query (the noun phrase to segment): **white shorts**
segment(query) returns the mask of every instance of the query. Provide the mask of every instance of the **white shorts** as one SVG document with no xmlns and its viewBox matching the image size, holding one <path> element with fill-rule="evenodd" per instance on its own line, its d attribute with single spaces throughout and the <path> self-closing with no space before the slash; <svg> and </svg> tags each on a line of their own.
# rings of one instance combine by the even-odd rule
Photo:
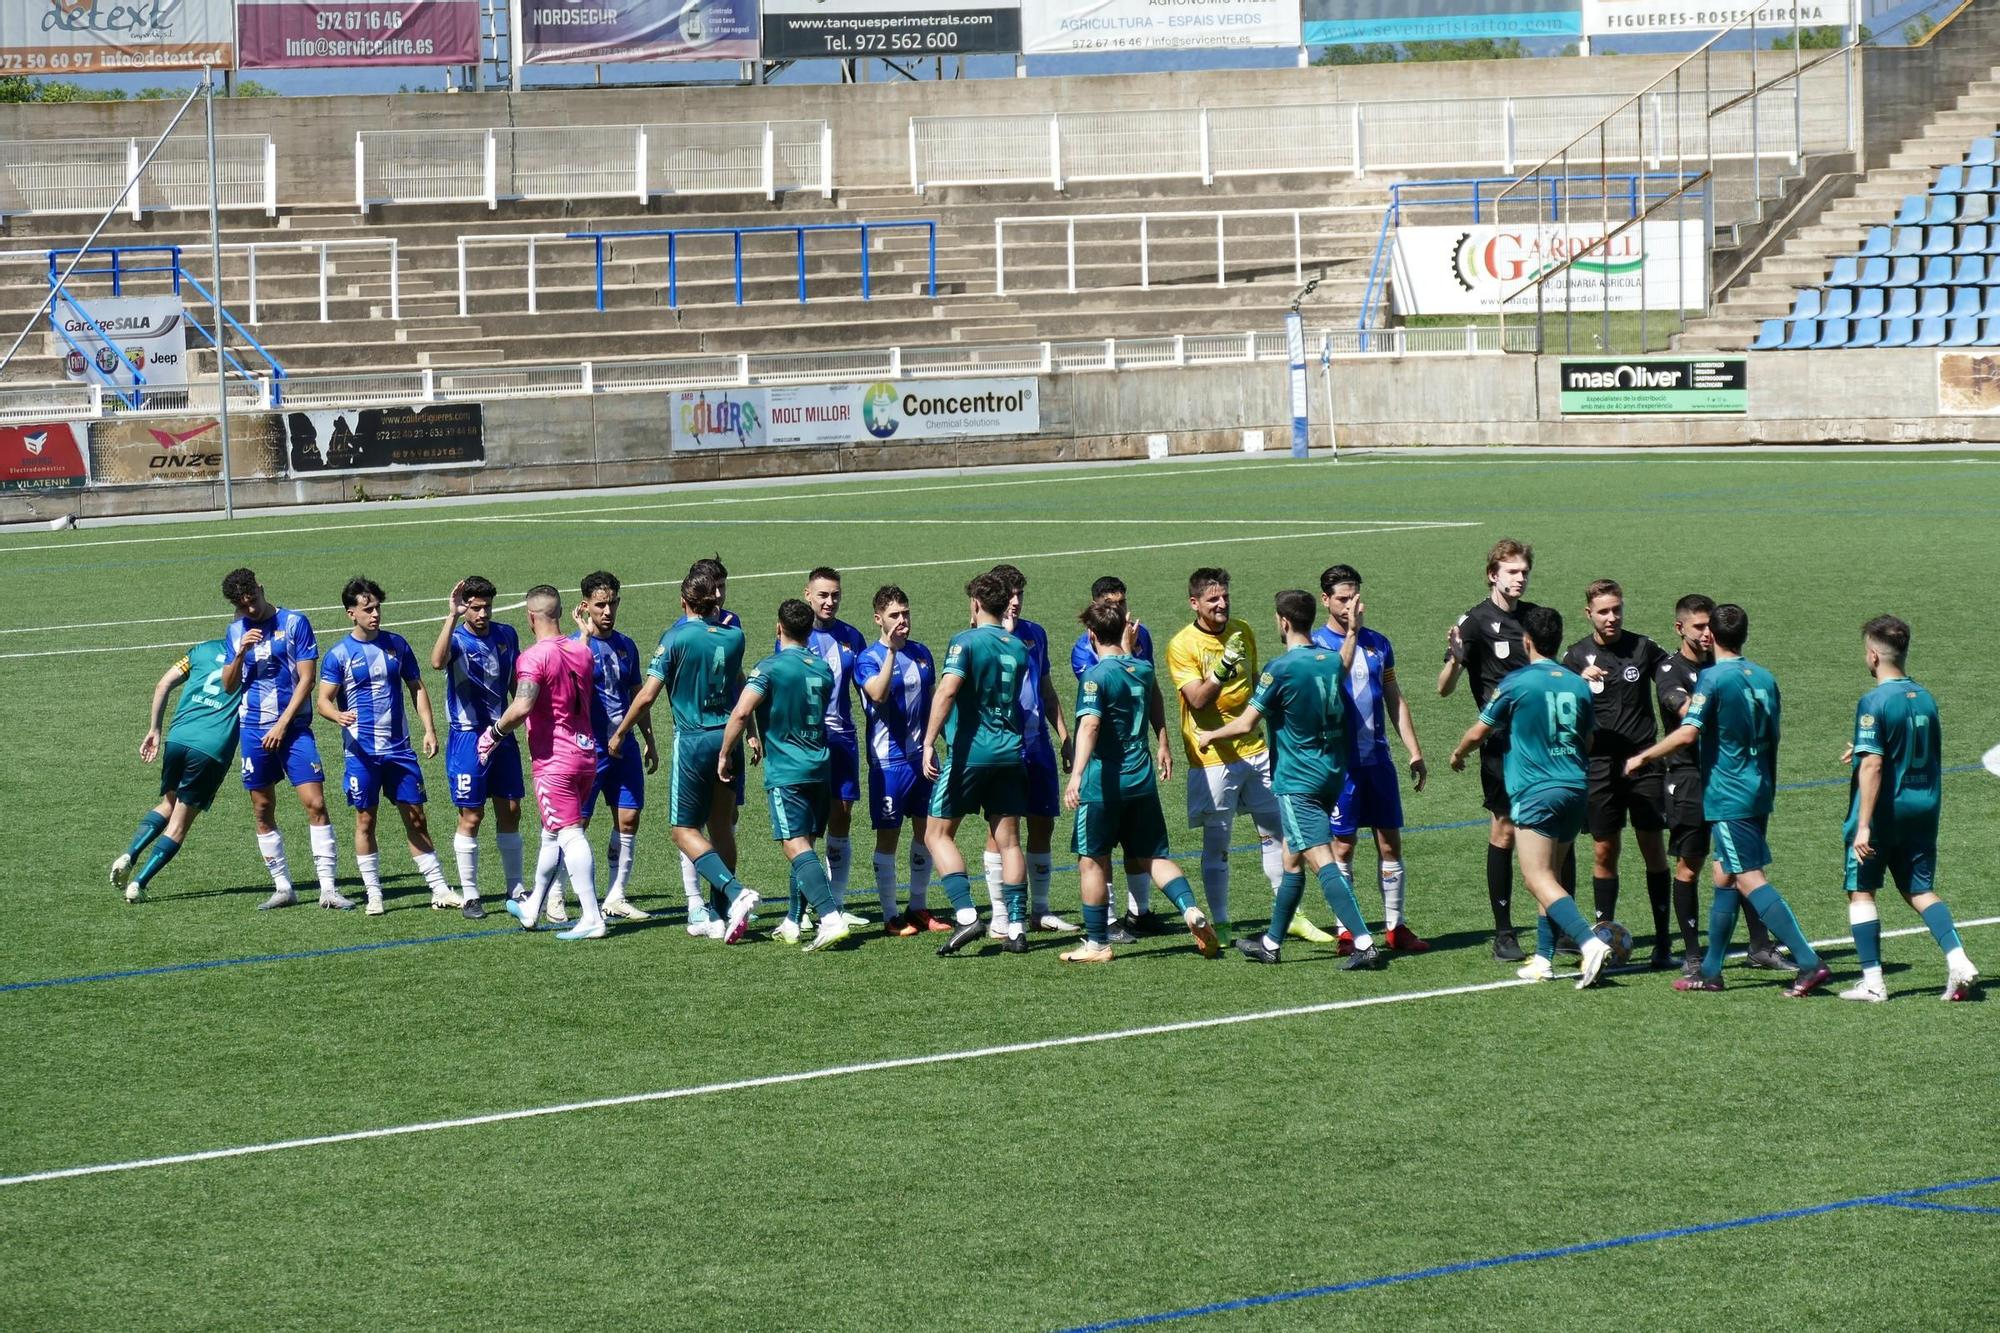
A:
<svg viewBox="0 0 2000 1333">
<path fill-rule="evenodd" d="M 1217 765 L 1190 769 L 1187 778 L 1187 815 L 1189 828 L 1200 828 L 1212 823 L 1229 823 L 1244 810 L 1266 826 L 1276 828 L 1278 821 L 1278 807 L 1271 787 L 1269 751 L 1264 751 L 1248 758 Z"/>
</svg>

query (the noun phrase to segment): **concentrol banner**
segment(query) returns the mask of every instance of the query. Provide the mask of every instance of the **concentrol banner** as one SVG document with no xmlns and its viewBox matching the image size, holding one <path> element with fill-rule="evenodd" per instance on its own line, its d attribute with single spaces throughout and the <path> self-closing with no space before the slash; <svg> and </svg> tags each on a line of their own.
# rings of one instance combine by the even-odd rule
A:
<svg viewBox="0 0 2000 1333">
<path fill-rule="evenodd" d="M 966 54 L 1012 54 L 1022 51 L 1021 0 L 1002 0 L 998 3 L 936 5 L 875 0 L 764 0 L 762 11 L 762 54 L 765 59 L 944 56 Z"/>
<path fill-rule="evenodd" d="M 1302 43 L 1299 0 L 1023 0 L 1021 11 L 1023 49 L 1031 55 L 1153 49 L 1295 47 Z"/>
<path fill-rule="evenodd" d="M 1327 45 L 1516 37 L 1571 36 L 1581 33 L 1580 0 L 1303 0 L 1303 34 L 1306 44 Z"/>
<path fill-rule="evenodd" d="M 1749 18 L 1754 8 L 1759 32 L 1768 27 L 1774 35 L 1792 27 L 1847 26 L 1852 18 L 1851 0 L 1781 0 L 1760 6 L 1737 3 L 1705 3 L 1694 0 L 1582 0 L 1583 31 L 1590 35 L 1626 35 L 1666 32 L 1721 30 Z"/>
<path fill-rule="evenodd" d="M 520 0 L 521 46 L 523 64 L 643 62 L 754 59 L 758 54 L 757 0 Z"/>
<path fill-rule="evenodd" d="M 227 69 L 235 65 L 233 0 L 0 0 L 0 75 L 68 74 L 212 67 Z"/>
<path fill-rule="evenodd" d="M 775 446 L 824 446 L 1036 434 L 1040 429 L 1038 383 L 1033 379 L 988 379 L 984 380 L 937 380 L 679 391 L 670 398 L 669 438 L 675 451 Z"/>
<path fill-rule="evenodd" d="M 480 0 L 238 0 L 240 60 L 242 68 L 296 68 L 361 66 L 465 65 L 479 61 Z"/>
<path fill-rule="evenodd" d="M 1574 257 L 1575 262 L 1543 283 L 1539 299 L 1542 309 L 1602 310 L 1639 310 L 1696 309 L 1704 307 L 1706 282 L 1701 221 L 1647 222 L 1616 232 L 1607 246 L 1596 244 L 1615 228 L 1599 223 L 1534 226 L 1408 226 L 1397 229 L 1392 260 L 1392 290 L 1395 310 L 1401 315 L 1478 314 L 1534 312 L 1538 297 L 1528 281 Z"/>
</svg>

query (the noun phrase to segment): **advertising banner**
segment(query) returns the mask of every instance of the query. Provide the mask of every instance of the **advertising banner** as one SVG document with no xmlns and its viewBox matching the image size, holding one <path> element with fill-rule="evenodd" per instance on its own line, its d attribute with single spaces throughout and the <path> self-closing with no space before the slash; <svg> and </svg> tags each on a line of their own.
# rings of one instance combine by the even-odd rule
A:
<svg viewBox="0 0 2000 1333">
<path fill-rule="evenodd" d="M 1698 0 L 1581 0 L 1583 32 L 1590 35 L 1627 35 L 1660 32 L 1704 31 L 1721 30 L 1748 19 L 1754 7 L 1759 32 L 1767 26 L 1775 32 L 1793 27 L 1848 26 L 1852 15 L 1851 0 L 1785 0 L 1760 6 L 1737 3 L 1703 3 Z"/>
<path fill-rule="evenodd" d="M 1022 29 L 1020 0 L 968 5 L 932 5 L 874 0 L 764 0 L 762 14 L 762 55 L 766 60 L 821 57 L 908 57 L 1020 53 Z"/>
<path fill-rule="evenodd" d="M 1990 354 L 1947 352 L 1939 356 L 1939 416 L 2000 415 L 2000 356 Z"/>
<path fill-rule="evenodd" d="M 1584 252 L 1615 228 L 1596 223 L 1566 225 L 1401 227 L 1397 230 L 1392 265 L 1394 308 L 1402 315 L 1499 313 L 1508 295 L 1519 292 L 1506 306 L 1509 313 L 1534 312 L 1538 303 L 1534 289 L 1521 290 L 1534 276 Z M 1626 229 L 1543 284 L 1539 301 L 1543 310 L 1602 310 L 1607 296 L 1612 310 L 1702 308 L 1705 296 L 1703 223 L 1648 222 Z"/>
<path fill-rule="evenodd" d="M 213 416 L 126 418 L 92 422 L 89 433 L 89 463 L 93 484 L 122 485 L 154 482 L 219 481 L 222 475 L 221 423 Z M 271 414 L 231 415 L 231 479 L 271 477 L 283 474 L 281 419 Z"/>
<path fill-rule="evenodd" d="M 132 370 L 137 370 L 148 388 L 186 385 L 188 365 L 185 319 L 180 299 L 170 298 L 109 298 L 80 304 L 97 326 L 94 331 L 75 308 L 59 303 L 51 316 L 68 336 L 68 342 L 51 333 L 51 352 L 61 357 L 68 380 L 96 382 L 128 389 L 135 383 Z M 114 345 L 131 365 L 130 371 L 120 359 Z"/>
<path fill-rule="evenodd" d="M 286 436 L 286 471 L 293 478 L 391 471 L 484 466 L 483 415 L 479 404 L 446 404 L 419 408 L 400 407 L 288 413 L 283 419 Z"/>
<path fill-rule="evenodd" d="M 55 423 L 18 426 L 0 426 L 0 491 L 70 489 L 82 486 L 88 475 L 87 460 L 87 426 L 82 423 Z"/>
<path fill-rule="evenodd" d="M 1141 0 L 1024 0 L 1020 9 L 1024 51 L 1035 55 L 1108 51 L 1207 48 L 1294 47 L 1302 41 L 1298 0 Z"/>
<path fill-rule="evenodd" d="M 215 67 L 232 68 L 235 62 L 233 0 L 0 0 L 0 75 L 69 74 Z"/>
<path fill-rule="evenodd" d="M 644 62 L 754 59 L 758 53 L 757 0 L 521 0 L 523 64 Z"/>
<path fill-rule="evenodd" d="M 1747 360 L 1741 356 L 1700 360 L 1640 359 L 1563 360 L 1559 367 L 1560 411 L 1566 415 L 1659 415 L 1744 414 L 1747 410 Z"/>
<path fill-rule="evenodd" d="M 1580 0 L 1303 0 L 1303 38 L 1308 45 L 1328 45 L 1515 37 L 1572 36 L 1581 33 Z"/>
<path fill-rule="evenodd" d="M 238 44 L 242 68 L 296 68 L 368 66 L 464 65 L 479 61 L 480 0 L 239 0 Z"/>
<path fill-rule="evenodd" d="M 771 446 L 796 447 L 1036 434 L 1040 429 L 1038 384 L 1034 379 L 951 380 L 788 386 L 752 389 L 678 391 L 670 402 L 670 441 L 675 451 Z"/>
</svg>

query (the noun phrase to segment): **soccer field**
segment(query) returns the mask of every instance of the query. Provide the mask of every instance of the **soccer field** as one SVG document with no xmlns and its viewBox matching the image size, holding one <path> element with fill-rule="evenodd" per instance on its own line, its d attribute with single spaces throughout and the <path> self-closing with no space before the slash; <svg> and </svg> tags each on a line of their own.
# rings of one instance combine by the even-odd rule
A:
<svg viewBox="0 0 2000 1333">
<path fill-rule="evenodd" d="M 1621 580 L 1631 628 L 1673 646 L 1672 603 L 1693 590 L 1749 608 L 1749 655 L 1775 671 L 1786 703 L 1772 875 L 1844 985 L 1856 976 L 1840 880 L 1846 742 L 1866 688 L 1859 624 L 1890 611 L 1914 626 L 1910 673 L 1936 694 L 1944 722 L 1945 803 L 1939 881 L 1974 960 L 2000 977 L 2000 783 L 1977 766 L 2000 732 L 1987 601 L 2000 505 L 2000 458 L 1838 454 L 1185 461 L 410 507 L 0 536 L 7 928 L 0 935 L 0 1052 L 9 1085 L 0 1136 L 0 1327 L 633 1327 L 731 1329 L 1555 1327 L 2000 1327 L 2000 1029 L 1983 1003 L 1939 1004 L 1945 963 L 1915 914 L 1885 893 L 1887 1006 L 1778 998 L 1786 976 L 1730 966 L 1723 995 L 1676 995 L 1666 974 L 1624 970 L 1593 991 L 1521 982 L 1490 957 L 1479 777 L 1444 762 L 1475 713 L 1468 692 L 1434 695 L 1447 626 L 1484 592 L 1484 552 L 1501 535 L 1535 544 L 1531 600 L 1560 608 L 1575 640 L 1590 579 Z M 1066 655 L 1092 578 L 1116 572 L 1159 646 L 1188 619 L 1188 570 L 1219 563 L 1268 655 L 1272 596 L 1342 561 L 1362 571 L 1368 623 L 1394 640 L 1432 780 L 1406 799 L 1409 918 L 1437 947 L 1370 973 L 1337 971 L 1333 948 L 1290 943 L 1278 968 L 1199 959 L 1184 934 L 1149 936 L 1105 968 L 1063 968 L 1048 935 L 1027 955 L 934 956 L 935 938 L 885 939 L 878 928 L 829 953 L 688 939 L 660 775 L 639 846 L 634 899 L 657 915 L 587 946 L 435 912 L 385 809 L 386 914 L 252 910 L 271 888 L 234 778 L 140 905 L 104 882 L 158 784 L 136 755 L 152 684 L 183 650 L 227 624 L 221 575 L 247 563 L 279 605 L 310 611 L 323 650 L 345 633 L 340 584 L 365 573 L 388 589 L 385 621 L 426 655 L 454 580 L 483 572 L 513 607 L 526 587 L 609 568 L 626 581 L 619 628 L 650 650 L 690 560 L 716 552 L 757 657 L 777 607 L 822 562 L 845 571 L 845 618 L 864 628 L 879 583 L 909 590 L 918 638 L 939 650 L 964 621 L 966 578 L 1002 559 L 1028 574 L 1026 614 L 1048 627 L 1065 706 L 1075 695 Z M 769 895 L 785 878 L 752 771 L 741 877 Z M 1247 819 L 1233 861 L 1237 929 L 1262 925 L 1270 903 Z M 1181 865 L 1195 876 L 1178 749 L 1163 801 Z M 311 902 L 304 815 L 287 792 L 277 806 L 304 901 Z M 1651 929 L 1638 857 L 1627 845 L 1621 917 L 1646 942 Z M 451 863 L 443 759 L 427 761 L 431 829 Z M 850 898 L 876 920 L 863 807 Z M 329 784 L 345 889 L 354 890 L 353 819 Z M 1059 822 L 1055 906 L 1075 909 L 1078 883 Z M 1372 849 L 1355 865 L 1359 901 L 1380 919 Z M 489 823 L 481 867 L 489 906 L 501 897 Z M 319 722 L 320 752 L 337 773 L 338 739 Z"/>
</svg>

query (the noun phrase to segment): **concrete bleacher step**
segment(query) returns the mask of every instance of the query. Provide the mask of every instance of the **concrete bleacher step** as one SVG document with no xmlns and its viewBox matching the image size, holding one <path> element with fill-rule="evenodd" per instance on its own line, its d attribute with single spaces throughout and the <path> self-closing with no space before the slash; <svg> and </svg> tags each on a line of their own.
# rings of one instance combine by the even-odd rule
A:
<svg viewBox="0 0 2000 1333">
<path fill-rule="evenodd" d="M 453 324 L 398 327 L 395 331 L 395 341 L 405 343 L 461 342 L 477 339 L 484 335 L 482 326 L 475 323 L 457 323 Z"/>
<path fill-rule="evenodd" d="M 416 364 L 423 367 L 436 367 L 471 366 L 501 363 L 506 359 L 504 349 L 493 347 L 483 347 L 452 350 L 428 350 L 418 353 Z"/>
<path fill-rule="evenodd" d="M 951 341 L 983 343 L 1033 341 L 1038 340 L 1038 327 L 1034 322 L 1024 322 L 960 325 L 953 327 L 950 335 Z"/>
</svg>

